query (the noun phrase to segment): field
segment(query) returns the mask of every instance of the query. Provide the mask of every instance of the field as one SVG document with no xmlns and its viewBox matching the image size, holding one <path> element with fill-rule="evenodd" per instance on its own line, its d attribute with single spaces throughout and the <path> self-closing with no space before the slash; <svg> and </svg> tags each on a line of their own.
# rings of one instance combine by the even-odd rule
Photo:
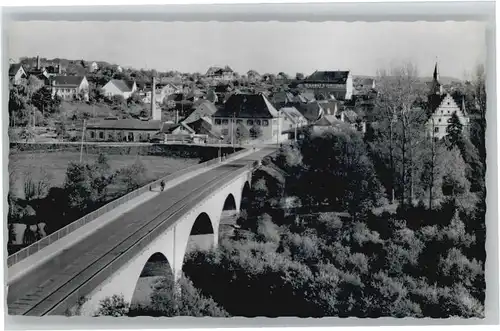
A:
<svg viewBox="0 0 500 331">
<path fill-rule="evenodd" d="M 23 188 L 23 184 L 26 173 L 31 173 L 36 180 L 43 176 L 48 176 L 52 187 L 59 187 L 63 185 L 65 177 L 66 168 L 70 162 L 79 162 L 80 157 L 80 153 L 72 151 L 57 151 L 53 152 L 23 152 L 9 155 L 9 169 L 13 170 L 15 174 L 11 191 L 21 198 L 24 198 Z M 153 180 L 198 163 L 198 159 L 177 158 L 157 156 L 139 155 L 109 155 L 108 160 L 110 166 L 113 171 L 133 164 L 138 157 L 148 170 L 148 174 Z M 97 154 L 87 154 L 84 152 L 82 162 L 92 162 L 97 158 Z"/>
</svg>

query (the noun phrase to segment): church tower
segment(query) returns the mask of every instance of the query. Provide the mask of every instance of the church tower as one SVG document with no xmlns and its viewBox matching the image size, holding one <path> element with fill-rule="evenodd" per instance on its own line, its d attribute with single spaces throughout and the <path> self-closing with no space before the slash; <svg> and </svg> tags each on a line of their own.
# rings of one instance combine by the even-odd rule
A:
<svg viewBox="0 0 500 331">
<path fill-rule="evenodd" d="M 442 87 L 440 83 L 439 82 L 439 75 L 437 62 L 436 62 L 434 71 L 433 76 L 433 80 L 431 84 L 430 95 L 441 95 L 442 93 Z"/>
</svg>

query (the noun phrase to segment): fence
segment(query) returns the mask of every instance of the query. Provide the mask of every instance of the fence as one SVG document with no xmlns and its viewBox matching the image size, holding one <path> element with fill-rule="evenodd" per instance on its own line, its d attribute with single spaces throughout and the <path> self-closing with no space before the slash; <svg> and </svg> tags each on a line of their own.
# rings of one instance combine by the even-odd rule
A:
<svg viewBox="0 0 500 331">
<path fill-rule="evenodd" d="M 146 185 L 119 198 L 111 202 L 75 221 L 30 245 L 8 257 L 7 262 L 8 267 L 9 267 L 23 260 L 51 244 L 66 236 L 74 231 L 99 217 L 117 207 L 149 191 L 151 186 L 159 185 L 161 181 L 167 182 L 185 174 L 217 164 L 226 160 L 243 154 L 249 152 L 248 150 L 244 149 L 235 153 L 224 156 L 221 159 L 217 158 L 191 166 L 166 176 Z"/>
</svg>

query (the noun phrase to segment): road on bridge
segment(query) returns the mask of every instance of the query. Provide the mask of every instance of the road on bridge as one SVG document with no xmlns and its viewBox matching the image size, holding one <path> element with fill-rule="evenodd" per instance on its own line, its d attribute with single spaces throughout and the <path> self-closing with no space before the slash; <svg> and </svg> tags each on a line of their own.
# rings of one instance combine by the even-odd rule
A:
<svg viewBox="0 0 500 331">
<path fill-rule="evenodd" d="M 271 148 L 266 148 L 255 152 L 247 156 L 220 166 L 205 173 L 196 176 L 168 190 L 124 214 L 85 238 L 16 280 L 9 285 L 7 302 L 9 315 L 21 315 L 40 316 L 54 313 L 54 308 L 67 299 L 71 295 L 82 295 L 82 285 L 105 268 L 109 266 L 111 262 L 129 248 L 133 246 L 142 238 L 158 225 L 164 223 L 174 224 L 179 216 L 178 211 L 193 207 L 200 200 L 200 194 L 212 189 L 229 180 L 231 174 L 275 151 Z"/>
</svg>

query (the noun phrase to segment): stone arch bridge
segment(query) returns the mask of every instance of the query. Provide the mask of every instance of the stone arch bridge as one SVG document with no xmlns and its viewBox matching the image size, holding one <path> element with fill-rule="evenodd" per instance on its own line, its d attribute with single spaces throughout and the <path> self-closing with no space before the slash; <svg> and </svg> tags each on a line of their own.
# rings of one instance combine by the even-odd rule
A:
<svg viewBox="0 0 500 331">
<path fill-rule="evenodd" d="M 269 149 L 263 149 L 254 152 L 238 160 L 230 162 L 191 179 L 162 193 L 121 216 L 52 258 L 41 267 L 28 273 L 11 284 L 8 293 L 8 313 L 35 316 L 66 314 L 79 305 L 81 315 L 90 315 L 94 314 L 101 300 L 112 295 L 122 295 L 127 302 L 131 302 L 139 278 L 146 264 L 152 259 L 160 257 L 167 261 L 175 278 L 179 278 L 182 272 L 184 256 L 198 236 L 203 237 L 210 247 L 217 245 L 221 223 L 225 216 L 236 213 L 248 203 L 253 171 L 259 160 L 270 153 Z"/>
</svg>

